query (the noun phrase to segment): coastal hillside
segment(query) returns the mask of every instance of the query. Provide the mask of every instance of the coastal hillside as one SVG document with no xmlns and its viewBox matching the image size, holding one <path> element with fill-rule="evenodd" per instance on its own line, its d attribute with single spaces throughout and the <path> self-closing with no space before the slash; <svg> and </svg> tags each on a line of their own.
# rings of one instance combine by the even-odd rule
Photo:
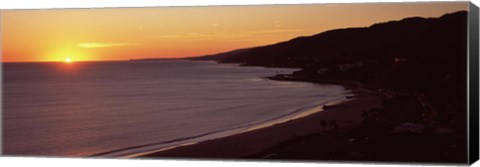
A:
<svg viewBox="0 0 480 167">
<path fill-rule="evenodd" d="M 238 49 L 226 52 L 211 55 L 207 55 L 198 57 L 193 57 L 187 59 L 194 60 L 220 60 L 228 58 L 233 56 L 237 56 L 249 50 L 251 50 L 251 48 L 245 48 L 243 49 Z"/>
<path fill-rule="evenodd" d="M 245 66 L 290 67 L 301 68 L 301 70 L 291 75 L 276 76 L 272 79 L 311 80 L 317 80 L 356 83 L 378 88 L 420 92 L 432 95 L 433 102 L 442 103 L 449 99 L 456 99 L 462 102 L 465 101 L 466 82 L 467 24 L 467 11 L 461 11 L 453 13 L 446 14 L 438 18 L 427 18 L 415 17 L 375 24 L 368 27 L 337 29 L 324 32 L 312 36 L 295 38 L 291 40 L 270 45 L 243 50 L 224 53 L 217 55 L 211 55 L 207 57 L 222 63 L 238 63 Z"/>
<path fill-rule="evenodd" d="M 221 62 L 228 63 L 238 63 L 247 66 L 290 67 L 303 68 L 295 76 L 342 80 L 355 80 L 378 86 L 385 86 L 402 89 L 419 89 L 428 88 L 433 84 L 447 80 L 461 82 L 465 80 L 467 11 L 453 13 L 437 18 L 426 18 L 414 17 L 401 20 L 375 24 L 369 27 L 361 28 L 355 28 L 337 29 L 324 32 L 312 36 L 295 38 L 291 40 L 271 45 L 254 48 L 229 56 L 209 56 Z"/>
</svg>

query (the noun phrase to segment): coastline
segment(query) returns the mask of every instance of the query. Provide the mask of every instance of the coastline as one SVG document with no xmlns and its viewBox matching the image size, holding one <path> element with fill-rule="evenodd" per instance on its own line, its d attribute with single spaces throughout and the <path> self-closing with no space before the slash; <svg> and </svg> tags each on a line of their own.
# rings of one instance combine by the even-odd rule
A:
<svg viewBox="0 0 480 167">
<path fill-rule="evenodd" d="M 267 127 L 247 132 L 201 142 L 189 145 L 142 155 L 134 158 L 179 158 L 257 160 L 287 160 L 316 161 L 323 160 L 340 161 L 364 161 L 393 162 L 442 163 L 457 164 L 466 162 L 465 154 L 467 146 L 462 142 L 465 135 L 462 131 L 457 131 L 455 125 L 435 121 L 437 112 L 428 107 L 432 105 L 424 99 L 425 93 L 406 90 L 396 90 L 381 86 L 367 85 L 360 82 L 314 78 L 307 78 L 300 75 L 278 75 L 265 78 L 273 80 L 307 82 L 318 84 L 333 84 L 340 85 L 351 92 L 346 94 L 347 101 L 336 105 L 324 104 L 323 111 L 297 119 Z"/>
<path fill-rule="evenodd" d="M 234 128 L 226 130 L 203 134 L 199 135 L 195 137 L 189 137 L 192 139 L 182 140 L 174 140 L 161 143 L 157 143 L 146 145 L 131 147 L 124 149 L 115 150 L 98 154 L 92 155 L 90 157 L 100 156 L 109 157 L 116 157 L 129 158 L 140 157 L 154 153 L 166 151 L 175 149 L 181 147 L 189 146 L 198 144 L 206 141 L 210 141 L 223 138 L 258 130 L 281 124 L 299 119 L 313 115 L 320 112 L 323 112 L 325 108 L 331 107 L 349 101 L 348 96 L 350 94 L 345 94 L 345 97 L 341 98 L 333 99 L 324 103 L 320 104 L 311 105 L 300 108 L 290 113 L 266 120 L 259 122 L 244 125 Z M 133 148 L 134 152 L 131 152 Z M 166 145 L 164 146 L 159 146 L 160 145 Z"/>
<path fill-rule="evenodd" d="M 175 148 L 152 153 L 137 157 L 138 158 L 223 158 L 229 158 L 231 159 L 244 157 L 249 158 L 262 158 L 264 157 L 255 155 L 267 151 L 273 147 L 284 142 L 297 139 L 305 136 L 317 134 L 323 134 L 332 130 L 341 131 L 359 124 L 362 120 L 362 114 L 366 111 L 381 107 L 384 96 L 380 93 L 360 87 L 355 87 L 342 85 L 353 93 L 354 97 L 347 97 L 349 100 L 336 105 L 325 105 L 321 112 L 317 112 L 307 116 L 281 123 L 250 131 L 221 138 L 214 139 Z"/>
<path fill-rule="evenodd" d="M 435 111 L 430 110 L 428 102 L 424 101 L 424 94 L 420 92 L 392 90 L 387 88 L 350 81 L 327 80 L 316 78 L 307 78 L 295 75 L 280 75 L 265 77 L 272 80 L 307 82 L 318 84 L 333 84 L 340 85 L 351 92 L 346 94 L 347 101 L 336 105 L 325 104 L 322 111 L 297 119 L 267 127 L 247 132 L 178 147 L 171 149 L 145 154 L 134 158 L 179 158 L 257 160 L 266 160 L 325 161 L 367 161 L 389 162 L 446 163 L 457 164 L 465 162 L 465 143 L 461 143 L 463 134 L 450 124 L 439 123 L 434 120 Z"/>
</svg>

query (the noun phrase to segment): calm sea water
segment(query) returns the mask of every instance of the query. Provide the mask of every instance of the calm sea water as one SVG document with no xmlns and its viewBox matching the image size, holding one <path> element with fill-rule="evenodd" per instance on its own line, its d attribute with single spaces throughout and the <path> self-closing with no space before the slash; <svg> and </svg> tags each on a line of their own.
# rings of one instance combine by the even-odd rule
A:
<svg viewBox="0 0 480 167">
<path fill-rule="evenodd" d="M 239 67 L 229 64 L 218 64 L 213 62 L 177 60 L 159 61 L 99 62 L 79 62 L 70 64 L 56 63 L 4 63 L 3 76 L 3 153 L 9 155 L 72 156 L 107 155 L 122 156 L 214 138 L 241 132 L 241 128 L 251 128 L 263 123 L 287 118 L 325 103 L 345 98 L 346 91 L 343 87 L 332 85 L 322 85 L 300 82 L 273 81 L 261 78 L 279 73 L 292 73 L 295 69 L 266 68 L 260 67 Z"/>
</svg>

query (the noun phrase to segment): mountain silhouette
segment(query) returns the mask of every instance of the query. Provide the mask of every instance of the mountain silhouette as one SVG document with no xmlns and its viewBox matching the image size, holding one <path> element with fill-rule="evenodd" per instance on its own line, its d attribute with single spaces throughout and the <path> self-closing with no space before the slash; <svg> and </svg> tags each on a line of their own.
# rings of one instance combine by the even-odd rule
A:
<svg viewBox="0 0 480 167">
<path fill-rule="evenodd" d="M 394 89 L 417 90 L 425 91 L 435 85 L 451 88 L 463 88 L 466 83 L 467 37 L 467 11 L 461 11 L 453 13 L 446 14 L 438 18 L 424 18 L 418 17 L 406 18 L 401 20 L 375 24 L 368 27 L 337 29 L 324 32 L 312 36 L 295 38 L 291 40 L 270 45 L 240 50 L 196 58 L 201 59 L 216 60 L 223 63 L 238 63 L 244 66 L 289 67 L 303 69 L 290 76 L 297 78 L 324 79 L 344 81 L 354 81 L 378 87 L 386 87 Z"/>
<path fill-rule="evenodd" d="M 225 59 L 229 57 L 236 56 L 245 52 L 251 49 L 252 48 L 244 48 L 242 49 L 238 49 L 226 52 L 211 55 L 207 55 L 198 57 L 193 57 L 187 59 L 194 60 L 218 60 Z"/>
</svg>

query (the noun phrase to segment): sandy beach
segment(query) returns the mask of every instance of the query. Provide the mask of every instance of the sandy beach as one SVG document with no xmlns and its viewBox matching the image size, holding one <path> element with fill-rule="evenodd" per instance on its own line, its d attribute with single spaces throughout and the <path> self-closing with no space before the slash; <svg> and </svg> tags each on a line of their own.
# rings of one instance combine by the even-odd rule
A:
<svg viewBox="0 0 480 167">
<path fill-rule="evenodd" d="M 336 130 L 340 131 L 356 125 L 361 122 L 363 112 L 375 108 L 381 107 L 383 95 L 377 92 L 361 88 L 357 88 L 351 92 L 356 95 L 347 101 L 338 105 L 325 107 L 323 111 L 301 118 L 287 122 L 264 128 L 223 138 L 207 141 L 192 145 L 179 147 L 174 149 L 158 152 L 142 156 L 140 158 L 174 157 L 195 158 L 240 158 L 244 157 L 249 158 L 269 158 L 267 157 L 257 157 L 256 154 L 266 151 L 280 143 L 314 134 L 321 134 L 329 131 Z M 314 151 L 308 154 L 316 154 Z M 327 150 L 318 150 L 324 152 Z M 341 147 L 340 144 L 335 146 Z"/>
</svg>

